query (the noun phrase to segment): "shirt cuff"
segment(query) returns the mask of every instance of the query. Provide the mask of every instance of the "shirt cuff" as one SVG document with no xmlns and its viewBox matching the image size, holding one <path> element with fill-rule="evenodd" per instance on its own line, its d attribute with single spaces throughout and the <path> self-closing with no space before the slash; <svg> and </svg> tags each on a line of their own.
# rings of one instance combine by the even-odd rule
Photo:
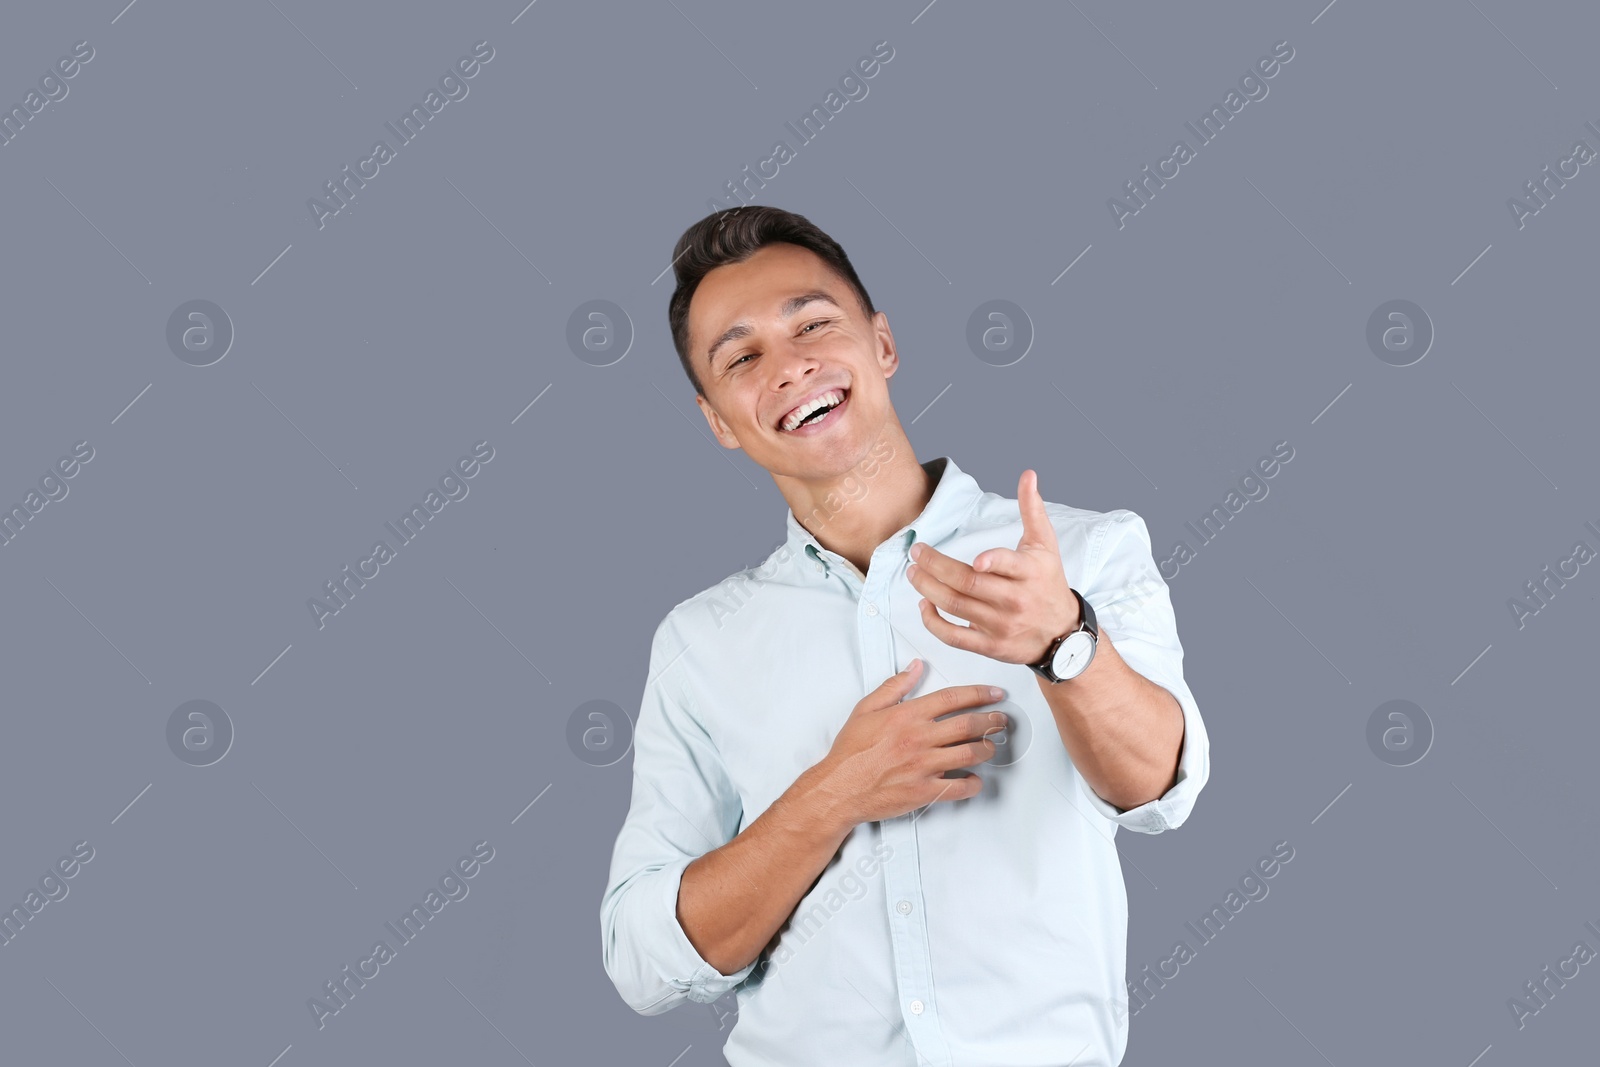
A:
<svg viewBox="0 0 1600 1067">
<path fill-rule="evenodd" d="M 700 1003 L 711 1003 L 743 982 L 759 961 L 759 957 L 732 974 L 724 975 L 700 955 L 681 926 L 676 908 L 683 872 L 696 857 L 684 857 L 663 867 L 639 889 L 648 893 L 644 910 L 650 921 L 650 928 L 665 931 L 669 943 L 665 961 L 669 975 L 668 980 L 680 994 L 686 994 L 689 1000 Z"/>
<path fill-rule="evenodd" d="M 1185 684 L 1172 685 L 1160 678 L 1152 677 L 1148 679 L 1165 689 L 1178 700 L 1184 718 L 1184 734 L 1175 783 L 1162 796 L 1130 809 L 1120 809 L 1098 796 L 1080 773 L 1079 780 L 1081 790 L 1094 809 L 1111 822 L 1140 833 L 1155 834 L 1181 826 L 1193 808 L 1197 796 L 1209 776 L 1209 741 L 1194 698 Z"/>
</svg>

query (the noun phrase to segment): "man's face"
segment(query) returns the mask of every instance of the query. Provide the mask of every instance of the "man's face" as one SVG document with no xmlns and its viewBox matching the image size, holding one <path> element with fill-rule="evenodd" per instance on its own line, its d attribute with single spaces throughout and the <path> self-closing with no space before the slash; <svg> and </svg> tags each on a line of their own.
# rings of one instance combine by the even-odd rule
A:
<svg viewBox="0 0 1600 1067">
<path fill-rule="evenodd" d="M 822 258 L 796 245 L 781 243 L 764 247 L 741 263 L 721 266 L 705 275 L 691 301 L 688 318 L 690 353 L 706 395 L 695 398 L 720 443 L 740 450 L 773 474 L 820 480 L 848 472 L 861 462 L 893 415 L 886 384 L 899 365 L 893 339 L 882 311 L 867 320 L 850 286 L 828 270 Z M 835 408 L 791 429 L 790 415 L 813 397 L 835 391 L 845 399 Z"/>
</svg>

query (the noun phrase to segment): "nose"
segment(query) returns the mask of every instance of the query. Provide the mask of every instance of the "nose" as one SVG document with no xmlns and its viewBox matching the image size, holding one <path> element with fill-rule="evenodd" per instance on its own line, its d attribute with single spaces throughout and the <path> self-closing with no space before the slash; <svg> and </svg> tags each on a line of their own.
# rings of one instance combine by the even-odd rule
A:
<svg viewBox="0 0 1600 1067">
<path fill-rule="evenodd" d="M 779 389 L 791 383 L 800 382 L 820 368 L 820 362 L 805 347 L 791 341 L 785 341 L 771 349 L 772 365 L 775 369 L 775 378 L 772 383 L 773 389 Z"/>
</svg>

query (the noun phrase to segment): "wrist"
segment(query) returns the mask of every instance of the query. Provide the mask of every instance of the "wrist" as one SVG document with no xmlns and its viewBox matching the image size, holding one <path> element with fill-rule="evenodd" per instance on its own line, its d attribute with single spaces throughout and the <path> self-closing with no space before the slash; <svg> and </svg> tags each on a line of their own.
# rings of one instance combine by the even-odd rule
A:
<svg viewBox="0 0 1600 1067">
<path fill-rule="evenodd" d="M 788 792 L 805 831 L 821 834 L 837 843 L 842 841 L 860 821 L 853 816 L 850 809 L 850 797 L 840 791 L 834 783 L 832 766 L 826 758 L 802 773 Z"/>
<path fill-rule="evenodd" d="M 1042 663 L 1046 657 L 1051 656 L 1063 638 L 1079 629 L 1082 624 L 1082 614 L 1077 595 L 1069 588 L 1066 598 L 1066 608 L 1063 614 L 1068 616 L 1065 622 L 1061 622 L 1052 626 L 1036 656 L 1025 662 L 1033 664 Z"/>
</svg>

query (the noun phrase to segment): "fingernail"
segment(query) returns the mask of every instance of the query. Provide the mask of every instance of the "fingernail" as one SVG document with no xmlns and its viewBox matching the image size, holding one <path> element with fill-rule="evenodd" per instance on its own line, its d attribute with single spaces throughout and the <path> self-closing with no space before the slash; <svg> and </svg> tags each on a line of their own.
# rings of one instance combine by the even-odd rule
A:
<svg viewBox="0 0 1600 1067">
<path fill-rule="evenodd" d="M 1003 698 L 1005 694 L 1005 692 L 1002 688 L 994 686 L 989 686 L 989 694 L 991 698 L 997 700 Z"/>
</svg>

